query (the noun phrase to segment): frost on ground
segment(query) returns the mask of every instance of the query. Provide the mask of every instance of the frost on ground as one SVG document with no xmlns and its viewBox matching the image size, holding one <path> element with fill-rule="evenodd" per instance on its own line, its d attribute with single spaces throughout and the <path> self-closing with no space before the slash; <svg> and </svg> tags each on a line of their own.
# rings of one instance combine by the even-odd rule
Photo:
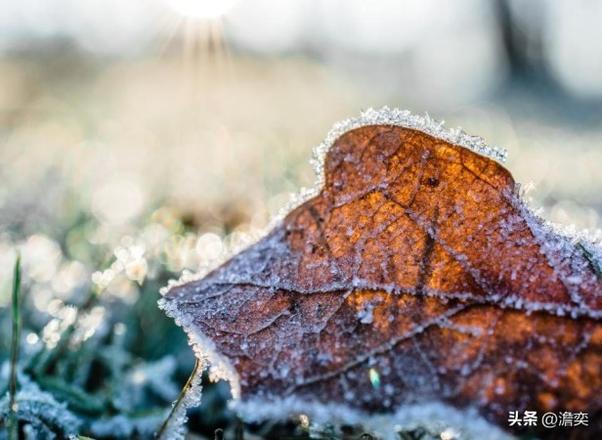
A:
<svg viewBox="0 0 602 440">
<path fill-rule="evenodd" d="M 60 403 L 50 394 L 42 390 L 24 374 L 19 373 L 19 381 L 21 388 L 18 392 L 16 398 L 18 405 L 16 412 L 19 420 L 24 421 L 24 430 L 28 439 L 51 440 L 68 437 L 77 434 L 81 424 L 80 420 L 68 409 L 66 404 Z M 9 397 L 7 393 L 0 401 L 0 420 L 7 420 L 9 412 Z M 8 378 L 9 362 L 3 364 L 0 374 L 1 379 Z M 0 431 L 0 439 L 5 440 L 8 436 L 6 431 Z"/>
<path fill-rule="evenodd" d="M 211 366 L 213 377 L 230 380 L 239 412 L 246 416 L 277 418 L 300 413 L 351 424 L 360 420 L 383 437 L 394 435 L 395 427 L 429 423 L 435 416 L 441 430 L 452 428 L 465 438 L 478 438 L 482 428 L 503 437 L 496 425 L 506 429 L 509 410 L 576 410 L 594 413 L 602 409 L 602 272 L 601 244 L 586 236 L 567 234 L 552 227 L 530 212 L 509 172 L 491 158 L 503 160 L 505 153 L 459 131 L 447 130 L 433 120 L 397 110 L 369 110 L 359 118 L 339 123 L 316 150 L 318 183 L 314 190 L 305 190 L 267 235 L 216 269 L 172 284 L 160 304 L 186 330 L 199 360 Z M 461 411 L 482 417 L 460 418 Z"/>
</svg>

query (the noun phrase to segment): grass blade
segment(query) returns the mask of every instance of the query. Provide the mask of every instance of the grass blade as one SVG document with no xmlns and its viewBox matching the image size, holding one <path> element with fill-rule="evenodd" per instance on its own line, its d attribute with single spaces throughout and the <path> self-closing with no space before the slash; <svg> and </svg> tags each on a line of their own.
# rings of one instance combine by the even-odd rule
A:
<svg viewBox="0 0 602 440">
<path fill-rule="evenodd" d="M 17 389 L 17 365 L 19 354 L 20 331 L 21 327 L 20 300 L 21 272 L 20 254 L 17 257 L 14 268 L 12 291 L 12 316 L 11 358 L 10 369 L 9 392 L 9 440 L 18 440 L 18 427 L 16 395 Z"/>
<path fill-rule="evenodd" d="M 169 414 L 162 424 L 158 431 L 155 435 L 155 439 L 159 440 L 163 440 L 165 434 L 172 419 L 180 408 L 180 406 L 186 394 L 193 386 L 194 381 L 199 372 L 201 366 L 201 362 L 197 359 L 195 359 L 195 364 L 193 370 L 188 379 L 186 383 L 182 389 L 177 399 L 174 403 L 171 409 Z"/>
</svg>

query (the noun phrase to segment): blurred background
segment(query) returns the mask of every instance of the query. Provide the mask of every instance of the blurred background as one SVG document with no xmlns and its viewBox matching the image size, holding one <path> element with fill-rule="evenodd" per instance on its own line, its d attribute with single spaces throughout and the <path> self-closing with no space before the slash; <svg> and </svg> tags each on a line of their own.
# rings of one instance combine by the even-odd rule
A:
<svg viewBox="0 0 602 440">
<path fill-rule="evenodd" d="M 15 249 L 23 253 L 25 305 L 24 354 L 28 356 L 55 348 L 71 324 L 83 330 L 73 347 L 95 338 L 97 344 L 110 344 L 125 332 L 126 369 L 133 386 L 146 382 L 134 370 L 163 359 L 176 383 L 155 402 L 165 408 L 190 369 L 192 360 L 180 331 L 155 308 L 159 287 L 185 269 L 197 271 L 261 230 L 299 187 L 313 184 L 314 176 L 308 161 L 313 145 L 319 144 L 335 121 L 357 115 L 363 109 L 385 105 L 424 112 L 509 150 L 507 166 L 519 183 L 532 185 L 531 197 L 548 220 L 593 230 L 602 226 L 602 2 L 591 0 L 457 0 L 451 3 L 434 0 L 84 0 L 0 0 L 0 314 L 6 315 Z M 1 322 L 0 361 L 8 357 L 8 319 Z M 87 304 L 89 290 L 103 291 L 99 299 Z M 95 416 L 108 420 L 120 411 L 114 410 Z M 92 430 L 89 418 L 86 430 L 102 438 L 102 429 Z"/>
</svg>

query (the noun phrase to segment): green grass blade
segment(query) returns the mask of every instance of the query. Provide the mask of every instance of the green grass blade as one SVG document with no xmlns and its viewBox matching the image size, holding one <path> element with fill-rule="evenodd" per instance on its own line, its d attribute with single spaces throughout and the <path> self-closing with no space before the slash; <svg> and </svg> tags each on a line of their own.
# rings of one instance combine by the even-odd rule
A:
<svg viewBox="0 0 602 440">
<path fill-rule="evenodd" d="M 17 389 L 17 365 L 19 354 L 20 330 L 21 325 L 20 302 L 21 272 L 20 254 L 17 257 L 14 268 L 12 291 L 12 327 L 11 350 L 10 376 L 9 385 L 9 440 L 18 440 L 18 427 L 16 395 Z"/>
</svg>

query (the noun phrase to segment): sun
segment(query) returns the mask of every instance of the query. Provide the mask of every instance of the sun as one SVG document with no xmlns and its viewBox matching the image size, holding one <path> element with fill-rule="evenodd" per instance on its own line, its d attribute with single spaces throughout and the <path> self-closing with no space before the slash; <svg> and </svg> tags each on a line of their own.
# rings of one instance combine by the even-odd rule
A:
<svg viewBox="0 0 602 440">
<path fill-rule="evenodd" d="M 217 19 L 227 14 L 239 0 L 165 0 L 165 3 L 176 12 L 186 18 L 193 19 Z"/>
</svg>

